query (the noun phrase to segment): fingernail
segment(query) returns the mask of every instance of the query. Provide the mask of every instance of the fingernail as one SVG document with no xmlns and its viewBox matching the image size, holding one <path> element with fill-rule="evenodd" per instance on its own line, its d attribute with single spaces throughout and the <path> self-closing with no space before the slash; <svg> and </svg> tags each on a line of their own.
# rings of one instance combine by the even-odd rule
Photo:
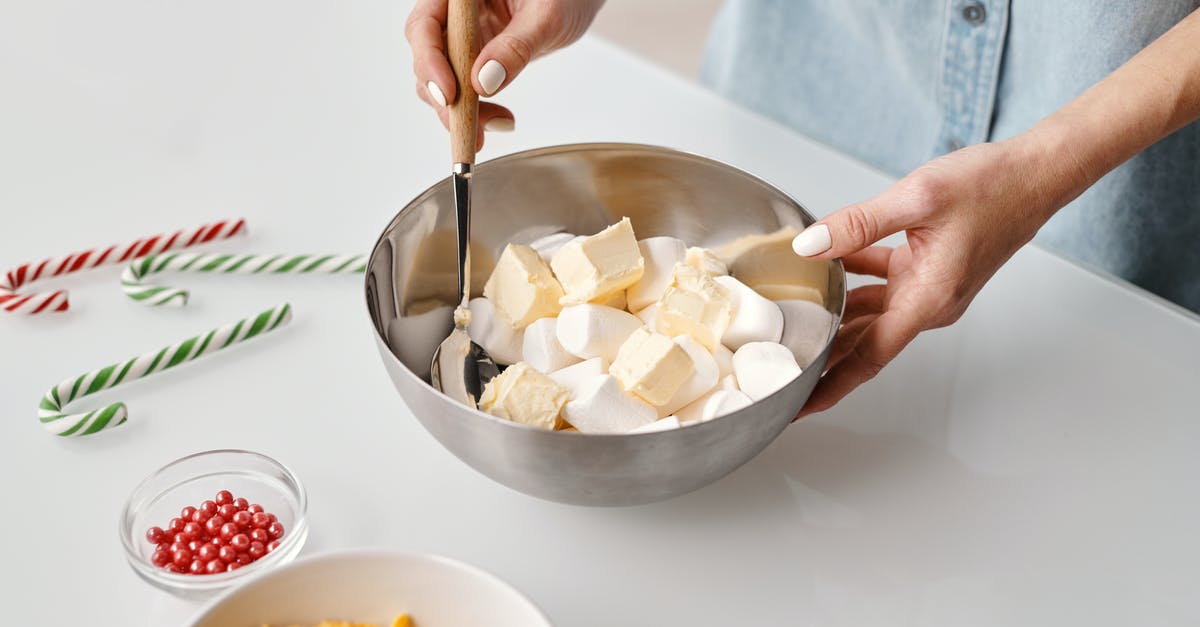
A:
<svg viewBox="0 0 1200 627">
<path fill-rule="evenodd" d="M 506 77 L 506 70 L 501 63 L 493 59 L 485 63 L 480 70 L 478 74 L 478 79 L 485 96 L 490 96 L 496 92 L 503 83 Z"/>
<path fill-rule="evenodd" d="M 792 243 L 793 250 L 798 255 L 807 257 L 822 253 L 830 249 L 832 245 L 829 229 L 825 224 L 817 224 L 806 229 L 795 237 Z"/>
<path fill-rule="evenodd" d="M 429 81 L 426 86 L 428 92 L 432 99 L 437 103 L 439 107 L 445 107 L 447 104 L 444 94 L 435 82 Z"/>
<path fill-rule="evenodd" d="M 515 121 L 510 118 L 496 117 L 488 120 L 484 126 L 485 130 L 499 132 L 509 132 L 514 130 L 515 126 Z"/>
</svg>

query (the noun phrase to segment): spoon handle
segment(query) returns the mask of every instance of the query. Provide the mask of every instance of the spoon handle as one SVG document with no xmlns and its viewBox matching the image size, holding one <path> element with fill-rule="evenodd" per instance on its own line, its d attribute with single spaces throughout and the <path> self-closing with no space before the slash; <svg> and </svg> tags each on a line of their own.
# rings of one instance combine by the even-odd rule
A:
<svg viewBox="0 0 1200 627">
<path fill-rule="evenodd" d="M 455 100 L 449 104 L 449 126 L 451 138 L 451 155 L 454 163 L 474 164 L 477 146 L 478 96 L 471 81 L 471 71 L 479 50 L 477 0 L 449 0 L 447 23 L 447 46 L 450 63 L 457 80 L 457 94 Z"/>
</svg>

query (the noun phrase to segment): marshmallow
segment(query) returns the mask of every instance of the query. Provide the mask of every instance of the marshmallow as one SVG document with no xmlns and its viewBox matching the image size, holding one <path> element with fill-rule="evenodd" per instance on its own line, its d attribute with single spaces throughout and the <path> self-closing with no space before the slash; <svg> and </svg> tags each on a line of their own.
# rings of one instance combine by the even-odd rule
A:
<svg viewBox="0 0 1200 627">
<path fill-rule="evenodd" d="M 618 291 L 623 290 L 636 283 L 642 277 L 644 270 L 644 261 L 639 251 L 630 220 L 625 218 L 614 224 L 594 235 L 568 242 L 553 256 L 550 266 L 566 294 L 559 300 L 563 306 L 593 302 L 604 302 Z"/>
<path fill-rule="evenodd" d="M 537 239 L 528 245 L 537 252 L 548 264 L 555 254 L 567 243 L 579 237 L 573 234 L 560 232 L 544 236 Z"/>
<path fill-rule="evenodd" d="M 686 251 L 684 260 L 686 264 L 695 268 L 711 276 L 721 276 L 729 273 L 726 265 L 715 253 L 708 249 L 699 247 L 690 247 Z"/>
<path fill-rule="evenodd" d="M 522 349 L 523 361 L 543 373 L 549 373 L 577 363 L 582 360 L 564 350 L 557 338 L 557 320 L 553 318 L 543 318 L 535 321 L 526 327 L 523 338 Z"/>
<path fill-rule="evenodd" d="M 710 350 L 720 343 L 733 317 L 734 305 L 729 292 L 713 278 L 686 264 L 677 264 L 674 270 L 673 281 L 659 301 L 659 309 L 656 314 L 656 326 L 658 331 L 671 336 L 690 335 Z"/>
<path fill-rule="evenodd" d="M 618 380 L 610 375 L 599 375 L 584 382 L 577 396 L 567 403 L 563 411 L 563 418 L 582 433 L 624 433 L 655 422 L 659 416 L 653 407 L 624 390 Z"/>
<path fill-rule="evenodd" d="M 733 366 L 732 362 L 733 352 L 722 344 L 718 344 L 711 352 L 718 366 L 719 376 L 724 377 L 733 374 Z"/>
<path fill-rule="evenodd" d="M 549 430 L 555 429 L 560 424 L 560 414 L 570 397 L 570 391 L 522 361 L 509 367 L 487 383 L 479 400 L 479 409 L 496 417 Z"/>
<path fill-rule="evenodd" d="M 513 364 L 521 360 L 524 329 L 516 329 L 496 311 L 492 302 L 486 298 L 474 298 L 468 304 L 471 319 L 468 328 L 468 334 L 473 341 L 483 347 L 497 364 L 504 365 Z"/>
<path fill-rule="evenodd" d="M 582 359 L 601 357 L 606 365 L 612 363 L 620 347 L 633 332 L 643 326 L 641 321 L 635 316 L 625 311 L 600 305 L 584 304 L 565 307 L 559 316 L 556 329 L 557 339 L 566 351 Z"/>
<path fill-rule="evenodd" d="M 621 346 L 610 368 L 610 374 L 619 380 L 624 388 L 655 407 L 662 406 L 673 398 L 675 394 L 694 371 L 692 357 L 669 337 L 641 327 L 633 332 Z"/>
<path fill-rule="evenodd" d="M 721 378 L 718 385 L 719 389 L 728 390 L 736 390 L 741 391 L 737 381 L 736 375 L 730 374 Z"/>
<path fill-rule="evenodd" d="M 678 417 L 672 416 L 668 416 L 654 422 L 632 430 L 628 433 L 646 433 L 670 430 L 681 427 Z"/>
<path fill-rule="evenodd" d="M 739 410 L 752 405 L 752 399 L 742 391 L 718 389 L 703 396 L 679 411 L 676 415 L 681 425 L 688 425 L 711 420 Z"/>
<path fill-rule="evenodd" d="M 655 332 L 660 332 L 657 327 L 656 321 L 657 319 L 657 314 L 660 306 L 657 302 L 651 305 L 642 309 L 634 314 L 634 315 L 638 317 L 646 327 Z"/>
<path fill-rule="evenodd" d="M 551 379 L 571 391 L 571 398 L 575 398 L 579 393 L 584 382 L 594 377 L 605 374 L 605 368 L 602 358 L 596 358 L 586 360 L 550 373 L 548 375 Z"/>
<path fill-rule="evenodd" d="M 749 342 L 740 347 L 733 355 L 733 366 L 739 388 L 753 400 L 758 401 L 772 394 L 789 383 L 801 374 L 802 370 L 789 349 L 781 344 L 770 342 Z"/>
<path fill-rule="evenodd" d="M 671 283 L 675 265 L 685 261 L 687 248 L 683 241 L 673 237 L 653 237 L 638 241 L 638 248 L 644 260 L 644 272 L 641 279 L 627 289 L 628 309 L 635 313 L 656 302 Z"/>
<path fill-rule="evenodd" d="M 563 296 L 563 290 L 548 266 L 534 250 L 528 246 L 509 244 L 504 250 L 484 288 L 484 295 L 514 328 L 523 328 L 537 319 L 556 316 L 561 308 L 559 301 Z"/>
<path fill-rule="evenodd" d="M 754 290 L 732 276 L 723 276 L 712 279 L 726 289 L 733 304 L 734 315 L 720 341 L 733 351 L 749 342 L 777 342 L 781 339 L 783 330 L 783 315 L 778 305 L 758 294 Z"/>
<path fill-rule="evenodd" d="M 717 385 L 720 375 L 719 369 L 716 359 L 710 354 L 706 348 L 690 336 L 683 335 L 677 337 L 673 340 L 688 356 L 692 361 L 692 373 L 683 383 L 669 401 L 658 408 L 661 416 L 669 415 L 689 404 L 710 391 Z"/>
<path fill-rule="evenodd" d="M 785 317 L 784 329 L 780 343 L 789 348 L 795 357 L 797 363 L 806 368 L 817 358 L 824 349 L 830 338 L 830 333 L 833 323 L 833 315 L 822 306 L 805 300 L 788 300 L 776 302 Z"/>
</svg>

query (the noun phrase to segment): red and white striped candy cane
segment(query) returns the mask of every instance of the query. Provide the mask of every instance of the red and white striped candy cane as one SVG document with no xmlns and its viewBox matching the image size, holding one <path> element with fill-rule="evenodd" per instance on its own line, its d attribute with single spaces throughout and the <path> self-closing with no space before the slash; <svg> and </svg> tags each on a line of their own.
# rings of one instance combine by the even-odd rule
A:
<svg viewBox="0 0 1200 627">
<path fill-rule="evenodd" d="M 67 311 L 69 307 L 68 292 L 64 290 L 18 294 L 18 290 L 34 282 L 64 275 L 108 264 L 122 264 L 147 255 L 201 244 L 234 236 L 245 231 L 245 220 L 224 220 L 195 228 L 142 238 L 127 244 L 86 250 L 59 257 L 45 259 L 39 262 L 24 264 L 8 271 L 0 284 L 0 312 L 33 314 Z"/>
</svg>

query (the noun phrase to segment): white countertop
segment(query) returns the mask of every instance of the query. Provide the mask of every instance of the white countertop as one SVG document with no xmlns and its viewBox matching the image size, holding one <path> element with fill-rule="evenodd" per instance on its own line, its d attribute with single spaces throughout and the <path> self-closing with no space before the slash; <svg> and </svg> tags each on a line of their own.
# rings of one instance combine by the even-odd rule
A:
<svg viewBox="0 0 1200 627">
<path fill-rule="evenodd" d="M 193 304 L 181 310 L 152 309 L 125 299 L 114 267 L 54 283 L 73 290 L 68 314 L 0 318 L 0 492 L 7 503 L 0 521 L 0 609 L 12 625 L 165 625 L 188 610 L 138 580 L 124 562 L 116 531 L 119 508 L 134 485 L 162 463 L 196 450 L 236 446 L 266 452 L 291 466 L 308 486 L 312 532 L 306 553 L 369 544 L 446 554 L 489 569 L 524 590 L 562 626 L 653 625 L 1179 625 L 1200 622 L 1200 414 L 1194 400 L 1200 372 L 1200 323 L 1193 317 L 1029 247 L 1000 272 L 955 327 L 924 335 L 878 378 L 835 409 L 795 425 L 756 460 L 709 488 L 665 503 L 625 509 L 590 509 L 547 503 L 510 491 L 467 468 L 425 433 L 396 395 L 375 352 L 358 277 L 168 277 L 193 289 Z M 248 218 L 250 236 L 206 249 L 237 252 L 367 252 L 386 223 L 411 197 L 448 171 L 447 138 L 415 96 L 401 27 L 409 4 L 382 0 L 338 4 L 295 1 L 171 3 L 38 0 L 0 9 L 0 267 L 234 215 Z M 517 111 L 517 134 L 491 137 L 481 158 L 546 144 L 619 140 L 662 144 L 714 156 L 772 180 L 821 215 L 885 188 L 889 179 L 592 38 L 536 65 L 499 99 Z M 297 311 L 292 327 L 239 348 L 84 401 L 79 407 L 120 399 L 130 404 L 129 423 L 96 436 L 68 440 L 45 433 L 34 416 L 39 396 L 59 380 L 177 340 L 286 300 Z"/>
</svg>

